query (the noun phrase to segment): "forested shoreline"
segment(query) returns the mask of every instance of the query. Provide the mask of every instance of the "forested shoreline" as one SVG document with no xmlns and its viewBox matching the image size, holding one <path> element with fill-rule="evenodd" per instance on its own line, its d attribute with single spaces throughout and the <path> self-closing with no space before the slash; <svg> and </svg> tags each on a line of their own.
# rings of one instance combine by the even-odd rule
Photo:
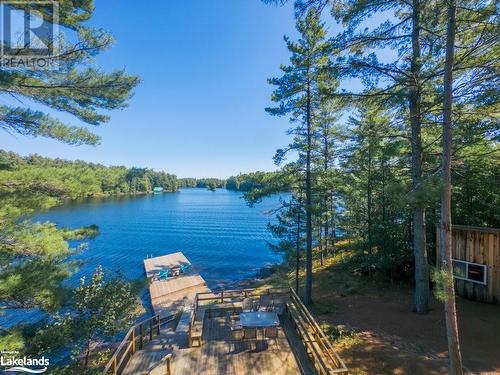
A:
<svg viewBox="0 0 500 375">
<path fill-rule="evenodd" d="M 44 157 L 36 154 L 27 156 L 21 156 L 13 152 L 0 150 L 0 171 L 4 197 L 8 190 L 22 183 L 28 186 L 35 183 L 49 186 L 61 200 L 72 200 L 84 198 L 123 195 L 145 194 L 152 193 L 155 187 L 162 187 L 164 192 L 175 192 L 182 188 L 224 188 L 229 190 L 245 192 L 255 188 L 264 186 L 266 177 L 273 176 L 273 172 L 259 172 L 232 176 L 227 179 L 209 178 L 179 178 L 175 175 L 147 168 L 116 166 L 109 166 L 77 160 L 73 161 L 55 158 Z"/>
</svg>

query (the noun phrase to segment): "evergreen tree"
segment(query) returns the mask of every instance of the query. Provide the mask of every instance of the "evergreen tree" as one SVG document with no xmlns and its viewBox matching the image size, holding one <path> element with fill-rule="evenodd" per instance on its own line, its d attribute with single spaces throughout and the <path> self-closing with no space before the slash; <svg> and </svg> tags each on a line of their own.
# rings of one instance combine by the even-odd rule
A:
<svg viewBox="0 0 500 375">
<path fill-rule="evenodd" d="M 91 18 L 94 7 L 93 0 L 75 1 L 59 1 L 59 25 L 62 32 L 58 53 L 51 59 L 58 68 L 53 70 L 7 69 L 0 69 L 0 94 L 14 98 L 20 103 L 27 100 L 38 103 L 54 110 L 68 113 L 85 123 L 91 125 L 99 125 L 108 121 L 110 117 L 99 110 L 111 110 L 125 107 L 133 89 L 139 82 L 138 77 L 127 75 L 122 69 L 108 73 L 104 72 L 94 65 L 94 57 L 114 44 L 112 36 L 104 31 L 87 26 L 86 22 Z M 69 144 L 97 144 L 100 138 L 84 127 L 72 126 L 45 112 L 24 107 L 2 104 L 0 108 L 0 128 L 8 132 L 35 137 L 39 136 L 53 138 Z M 52 22 L 52 5 L 42 3 L 35 8 L 48 22 Z M 31 4 L 20 2 L 10 5 L 19 8 L 29 9 Z M 58 43 L 47 39 L 46 43 Z"/>
<path fill-rule="evenodd" d="M 87 22 L 91 17 L 94 9 L 93 0 L 76 1 L 62 0 L 59 4 L 59 25 L 62 33 L 56 40 L 45 40 L 46 43 L 60 43 L 57 55 L 51 59 L 59 68 L 54 70 L 10 69 L 0 68 L 0 92 L 6 104 L 0 105 L 0 128 L 9 133 L 15 133 L 31 137 L 48 137 L 73 145 L 87 144 L 96 145 L 100 139 L 84 126 L 80 127 L 67 124 L 48 112 L 10 104 L 7 98 L 14 98 L 17 103 L 35 103 L 52 112 L 66 112 L 87 125 L 101 125 L 110 119 L 103 111 L 124 108 L 139 79 L 120 70 L 107 73 L 99 69 L 94 63 L 94 57 L 112 45 L 113 39 L 107 32 L 87 26 Z M 70 294 L 63 282 L 77 265 L 67 258 L 77 250 L 70 248 L 67 241 L 71 239 L 84 239 L 83 233 L 56 228 L 52 223 L 32 223 L 27 217 L 35 211 L 50 207 L 66 197 L 76 186 L 66 179 L 62 184 L 51 173 L 55 169 L 32 168 L 29 164 L 43 159 L 34 156 L 25 170 L 13 178 L 9 170 L 15 171 L 18 160 L 4 160 L 0 178 L 0 299 L 4 309 L 38 308 L 45 312 L 53 314 L 63 305 Z M 100 189 L 97 178 L 91 173 L 93 166 L 85 166 L 83 175 L 78 177 L 81 182 L 77 196 L 91 195 Z M 14 331 L 10 331 L 0 339 L 19 350 L 23 348 L 22 337 L 16 336 Z M 45 3 L 34 6 L 39 14 L 49 23 L 52 19 L 52 7 Z M 33 4 L 18 2 L 9 6 L 27 9 Z M 82 163 L 75 162 L 74 166 L 80 168 Z"/>
<path fill-rule="evenodd" d="M 330 66 L 329 56 L 331 47 L 330 43 L 326 40 L 326 32 L 320 20 L 320 15 L 311 9 L 304 18 L 298 19 L 297 29 L 302 37 L 295 43 L 285 37 L 287 46 L 292 55 L 290 59 L 291 65 L 281 67 L 283 73 L 282 77 L 270 79 L 269 82 L 277 87 L 273 95 L 272 100 L 279 103 L 278 107 L 265 109 L 271 114 L 278 116 L 290 115 L 291 122 L 298 125 L 288 131 L 294 136 L 294 142 L 285 149 L 278 151 L 276 161 L 281 162 L 287 152 L 293 150 L 299 153 L 299 159 L 295 166 L 305 175 L 304 188 L 305 193 L 306 229 L 306 282 L 304 298 L 305 303 L 310 304 L 312 300 L 312 263 L 313 231 L 313 154 L 316 147 L 316 131 L 317 125 L 315 117 L 319 110 L 321 94 L 320 88 L 325 72 Z"/>
</svg>

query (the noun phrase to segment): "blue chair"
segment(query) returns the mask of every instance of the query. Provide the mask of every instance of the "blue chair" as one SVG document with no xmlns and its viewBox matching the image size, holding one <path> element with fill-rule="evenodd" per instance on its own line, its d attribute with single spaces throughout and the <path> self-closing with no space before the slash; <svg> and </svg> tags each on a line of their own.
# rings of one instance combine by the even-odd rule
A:
<svg viewBox="0 0 500 375">
<path fill-rule="evenodd" d="M 159 272 L 159 278 L 163 280 L 167 279 L 170 275 L 170 269 L 166 269 L 168 270 L 163 270 Z"/>
<path fill-rule="evenodd" d="M 190 267 L 190 265 L 188 264 L 182 264 L 180 267 L 180 272 L 183 273 L 187 273 L 189 271 Z"/>
</svg>

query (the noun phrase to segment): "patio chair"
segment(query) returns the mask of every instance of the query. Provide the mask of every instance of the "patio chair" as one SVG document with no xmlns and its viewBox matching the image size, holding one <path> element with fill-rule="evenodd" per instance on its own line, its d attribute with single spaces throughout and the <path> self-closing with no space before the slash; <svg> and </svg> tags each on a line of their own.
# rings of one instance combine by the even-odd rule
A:
<svg viewBox="0 0 500 375">
<path fill-rule="evenodd" d="M 278 315 L 282 315 L 285 308 L 285 304 L 283 300 L 281 299 L 274 299 L 272 307 L 272 311 L 278 314 Z"/>
<path fill-rule="evenodd" d="M 180 272 L 183 273 L 187 273 L 190 269 L 190 265 L 188 264 L 182 264 L 180 267 Z"/>
<path fill-rule="evenodd" d="M 241 325 L 239 316 L 233 315 L 232 316 L 230 312 L 227 312 L 226 315 L 226 323 L 229 327 L 232 330 L 241 329 L 242 327 Z"/>
<path fill-rule="evenodd" d="M 272 307 L 272 299 L 267 295 L 261 295 L 260 298 L 258 311 L 262 311 L 264 312 L 269 311 Z"/>
<path fill-rule="evenodd" d="M 232 347 L 234 344 L 234 350 L 236 350 L 236 344 L 244 342 L 243 341 L 244 335 L 243 330 L 241 326 L 237 327 L 239 328 L 230 328 L 229 333 L 228 345 L 229 345 L 228 353 L 232 352 Z"/>
<path fill-rule="evenodd" d="M 253 299 L 249 297 L 245 298 L 244 298 L 242 302 L 242 311 L 244 312 L 248 312 L 252 311 L 254 306 L 253 301 Z"/>
<path fill-rule="evenodd" d="M 160 280 L 164 280 L 168 279 L 171 275 L 171 271 L 170 269 L 166 269 L 158 272 L 158 277 Z"/>
<path fill-rule="evenodd" d="M 265 331 L 264 335 L 267 341 L 269 342 L 269 340 L 273 340 L 276 347 L 277 349 L 278 345 L 278 340 L 277 342 L 278 336 L 278 327 L 267 327 L 266 329 L 265 327 Z"/>
<path fill-rule="evenodd" d="M 257 329 L 255 328 L 244 328 L 243 331 L 243 338 L 245 341 L 252 342 L 257 342 Z"/>
</svg>

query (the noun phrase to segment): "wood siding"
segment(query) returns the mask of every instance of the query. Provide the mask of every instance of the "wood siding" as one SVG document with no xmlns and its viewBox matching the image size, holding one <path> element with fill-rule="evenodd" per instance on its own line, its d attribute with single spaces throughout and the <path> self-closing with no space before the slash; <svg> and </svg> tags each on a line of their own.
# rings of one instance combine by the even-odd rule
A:
<svg viewBox="0 0 500 375">
<path fill-rule="evenodd" d="M 465 280 L 455 279 L 455 286 L 457 294 L 466 298 L 482 302 L 500 304 L 500 229 L 475 227 L 455 225 L 452 228 L 452 258 L 465 261 L 486 265 L 487 267 L 487 285 L 483 285 Z M 440 230 L 437 226 L 437 238 L 436 245 L 438 265 L 440 250 L 439 246 L 440 240 Z"/>
</svg>

